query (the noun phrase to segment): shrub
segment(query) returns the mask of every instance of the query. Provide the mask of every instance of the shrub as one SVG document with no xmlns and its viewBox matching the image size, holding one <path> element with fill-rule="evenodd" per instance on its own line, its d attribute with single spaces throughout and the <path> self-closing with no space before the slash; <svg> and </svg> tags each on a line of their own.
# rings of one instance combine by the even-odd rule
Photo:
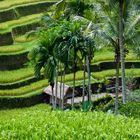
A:
<svg viewBox="0 0 140 140">
<path fill-rule="evenodd" d="M 104 97 L 100 98 L 95 101 L 92 102 L 93 108 L 92 106 L 92 110 L 103 110 L 105 105 L 112 100 L 112 97 L 108 95 L 107 95 Z"/>
<path fill-rule="evenodd" d="M 124 105 L 122 104 L 119 109 L 120 113 L 125 115 L 129 117 L 140 118 L 140 102 L 128 102 L 128 103 Z"/>
</svg>

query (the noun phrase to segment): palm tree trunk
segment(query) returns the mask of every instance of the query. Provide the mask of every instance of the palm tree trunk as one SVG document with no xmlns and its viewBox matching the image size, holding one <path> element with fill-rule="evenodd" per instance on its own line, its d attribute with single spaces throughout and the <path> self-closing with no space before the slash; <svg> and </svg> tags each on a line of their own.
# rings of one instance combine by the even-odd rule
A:
<svg viewBox="0 0 140 140">
<path fill-rule="evenodd" d="M 55 106 L 54 106 L 56 110 L 57 104 L 57 94 L 58 90 L 57 92 L 58 88 L 58 70 L 56 70 L 56 80 L 55 85 L 56 83 L 55 90 Z"/>
<path fill-rule="evenodd" d="M 88 101 L 91 102 L 91 83 L 90 72 L 90 68 L 89 59 L 87 55 L 86 60 L 87 65 L 88 79 Z"/>
<path fill-rule="evenodd" d="M 54 82 L 51 86 L 52 90 L 52 101 L 53 111 L 55 109 L 54 96 Z"/>
<path fill-rule="evenodd" d="M 73 72 L 74 70 L 73 81 L 73 87 L 72 100 L 72 110 L 74 107 L 74 98 L 75 88 L 75 84 L 76 70 L 76 51 L 74 51 L 74 65 Z M 75 49 L 74 48 L 74 50 L 75 50 Z"/>
<path fill-rule="evenodd" d="M 72 110 L 74 107 L 74 99 L 75 87 L 75 83 L 76 73 L 76 69 L 75 71 L 76 67 L 75 68 L 76 64 L 74 64 L 74 73 L 73 77 L 74 75 L 73 80 L 73 87 L 72 100 Z"/>
<path fill-rule="evenodd" d="M 63 82 L 63 72 L 60 65 L 60 71 L 61 71 L 61 81 L 60 81 L 60 101 L 62 101 L 62 82 Z M 62 107 L 62 102 L 60 102 L 59 106 Z M 61 64 L 60 64 L 61 65 Z"/>
<path fill-rule="evenodd" d="M 62 110 L 64 110 L 64 98 L 65 86 L 65 69 L 64 67 L 63 76 L 63 84 L 61 85 L 63 85 L 62 98 Z"/>
<path fill-rule="evenodd" d="M 115 113 L 117 116 L 118 112 L 118 101 L 119 87 L 119 69 L 120 59 L 118 55 L 116 58 L 116 79 L 115 92 L 116 92 L 115 97 Z"/>
<path fill-rule="evenodd" d="M 124 51 L 123 36 L 124 29 L 123 28 L 123 0 L 119 0 L 119 18 L 120 16 L 119 23 L 119 44 L 120 48 L 121 60 L 121 74 L 122 72 L 121 76 L 122 84 L 122 89 L 123 103 L 124 105 L 126 102 L 126 90 L 125 75 L 125 62 Z"/>
<path fill-rule="evenodd" d="M 86 101 L 85 100 L 85 84 L 86 72 L 86 57 L 84 60 L 84 74 L 83 81 L 83 85 L 82 98 L 82 102 Z"/>
</svg>

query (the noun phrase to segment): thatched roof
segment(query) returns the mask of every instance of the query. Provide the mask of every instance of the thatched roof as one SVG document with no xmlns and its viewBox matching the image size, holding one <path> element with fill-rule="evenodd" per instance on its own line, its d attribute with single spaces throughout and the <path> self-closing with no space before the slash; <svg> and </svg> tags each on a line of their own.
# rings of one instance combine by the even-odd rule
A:
<svg viewBox="0 0 140 140">
<path fill-rule="evenodd" d="M 63 99 L 62 98 L 63 94 L 62 96 L 63 88 L 63 84 L 64 86 L 64 98 L 68 98 L 72 97 L 72 88 L 67 85 L 66 85 L 62 83 L 58 82 L 57 85 L 57 89 L 56 88 L 56 82 L 54 85 L 54 97 L 55 95 L 55 91 L 57 90 L 57 97 L 58 99 Z M 48 86 L 48 87 L 44 89 L 44 93 L 48 94 L 52 96 L 52 90 L 51 86 Z M 61 90 L 61 91 L 60 91 L 60 87 L 62 87 Z M 61 98 L 60 97 L 60 92 L 61 92 Z M 76 91 L 75 93 L 77 93 Z"/>
</svg>

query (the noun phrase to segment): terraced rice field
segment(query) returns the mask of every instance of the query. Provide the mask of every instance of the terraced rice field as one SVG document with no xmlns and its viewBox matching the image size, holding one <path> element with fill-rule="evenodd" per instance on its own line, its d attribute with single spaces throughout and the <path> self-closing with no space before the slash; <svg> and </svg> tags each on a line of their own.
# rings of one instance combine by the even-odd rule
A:
<svg viewBox="0 0 140 140">
<path fill-rule="evenodd" d="M 51 5 L 58 1 L 56 0 L 19 0 L 21 1 L 13 0 L 4 0 L 0 2 L 0 56 L 0 98 L 6 97 L 8 98 L 16 96 L 17 97 L 27 97 L 32 96 L 39 93 L 40 94 L 42 93 L 42 89 L 48 85 L 48 84 L 47 80 L 39 80 L 35 79 L 33 69 L 29 67 L 29 69 L 26 64 L 28 60 L 27 59 L 27 55 L 31 48 L 32 48 L 37 45 L 35 38 L 26 38 L 27 34 L 32 30 L 33 30 L 39 26 L 38 23 L 39 22 L 41 17 L 46 11 L 49 7 Z M 11 87 L 12 84 L 12 89 L 7 88 Z M 36 80 L 31 80 L 34 79 Z"/>
<path fill-rule="evenodd" d="M 51 5 L 58 1 L 56 0 L 4 0 L 0 2 L 0 98 L 7 97 L 24 96 L 37 94 L 42 92 L 43 88 L 47 86 L 48 84 L 47 80 L 37 79 L 34 76 L 33 68 L 26 65 L 28 62 L 27 55 L 31 48 L 37 45 L 36 38 L 31 38 L 27 39 L 26 37 L 28 33 L 32 30 L 34 30 L 38 27 L 38 23 L 41 17 Z M 91 67 L 92 74 L 91 81 L 92 83 L 103 82 L 104 79 L 109 78 L 115 76 L 115 71 L 114 60 L 114 54 L 112 50 L 107 49 L 103 49 L 102 51 L 95 53 L 95 57 L 92 61 L 93 70 Z M 129 74 L 133 70 L 135 77 L 140 77 L 140 61 L 134 54 L 130 52 L 126 59 L 127 63 L 130 63 L 127 68 L 126 73 Z M 76 86 L 82 85 L 83 79 L 83 73 L 82 68 L 76 73 Z M 66 75 L 66 84 L 72 86 L 73 74 L 71 73 Z M 112 64 L 107 70 L 105 66 L 108 62 Z M 128 69 L 133 65 L 135 66 L 132 70 Z M 36 5 L 38 7 L 36 11 L 35 9 Z M 41 7 L 43 3 L 45 6 Z M 59 79 L 60 82 L 60 76 Z M 87 79 L 87 74 L 86 77 Z"/>
</svg>

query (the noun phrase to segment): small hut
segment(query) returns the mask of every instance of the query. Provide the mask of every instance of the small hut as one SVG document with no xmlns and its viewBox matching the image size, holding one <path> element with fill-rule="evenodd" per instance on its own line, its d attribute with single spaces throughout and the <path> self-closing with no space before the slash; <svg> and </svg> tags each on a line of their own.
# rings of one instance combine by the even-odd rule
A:
<svg viewBox="0 0 140 140">
<path fill-rule="evenodd" d="M 59 82 L 56 84 L 55 82 L 53 90 L 54 96 L 55 99 L 57 95 L 57 105 L 62 103 L 62 98 L 65 106 L 66 103 L 67 105 L 67 99 L 68 99 L 72 98 L 73 88 L 69 87 L 69 86 Z M 49 86 L 48 87 L 44 89 L 45 97 L 46 95 L 45 99 L 46 97 L 46 102 L 52 104 L 52 96 L 53 98 L 52 92 L 52 88 L 53 87 Z M 78 93 L 79 92 L 75 91 L 74 95 L 75 97 Z M 57 93 L 56 91 L 57 89 Z M 64 93 L 63 91 L 64 89 Z"/>
</svg>

